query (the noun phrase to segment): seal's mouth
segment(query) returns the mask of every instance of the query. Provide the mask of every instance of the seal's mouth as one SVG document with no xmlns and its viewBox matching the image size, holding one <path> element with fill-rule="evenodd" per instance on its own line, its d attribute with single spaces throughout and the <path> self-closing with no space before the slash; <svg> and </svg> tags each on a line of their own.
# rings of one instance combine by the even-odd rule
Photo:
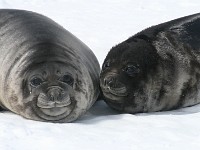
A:
<svg viewBox="0 0 200 150">
<path fill-rule="evenodd" d="M 104 97 L 109 99 L 109 101 L 120 103 L 123 103 L 124 101 L 124 97 L 125 99 L 128 95 L 126 88 L 127 87 L 113 88 L 109 87 L 106 87 L 102 88 L 103 95 L 106 96 Z"/>
<path fill-rule="evenodd" d="M 108 91 L 112 94 L 116 96 L 118 96 L 123 97 L 128 95 L 126 91 L 127 91 L 126 88 L 127 87 L 114 88 L 108 87 L 107 90 Z"/>
<path fill-rule="evenodd" d="M 64 98 L 66 99 L 62 100 L 49 100 L 47 96 L 45 94 L 41 93 L 38 97 L 37 102 L 37 107 L 45 114 L 49 116 L 58 116 L 63 114 L 67 112 L 68 111 L 69 111 L 71 103 L 72 103 L 70 97 L 68 96 Z"/>
<path fill-rule="evenodd" d="M 40 95 L 38 97 L 37 102 L 37 106 L 41 108 L 48 109 L 50 109 L 56 107 L 58 108 L 65 107 L 71 104 L 71 100 L 69 95 L 65 96 L 65 98 L 63 100 L 59 99 L 55 99 L 53 98 L 49 99 L 44 93 L 40 93 Z"/>
<path fill-rule="evenodd" d="M 126 86 L 121 83 L 110 84 L 110 82 L 109 82 L 105 84 L 100 84 L 101 87 L 104 94 L 106 95 L 110 94 L 117 97 L 124 97 L 128 96 L 128 94 Z"/>
</svg>

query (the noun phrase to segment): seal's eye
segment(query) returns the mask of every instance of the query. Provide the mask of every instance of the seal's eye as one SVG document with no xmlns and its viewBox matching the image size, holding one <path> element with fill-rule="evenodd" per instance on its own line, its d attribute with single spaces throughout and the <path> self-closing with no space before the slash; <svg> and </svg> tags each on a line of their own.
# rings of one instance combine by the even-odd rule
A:
<svg viewBox="0 0 200 150">
<path fill-rule="evenodd" d="M 69 75 L 64 75 L 61 79 L 60 77 L 60 81 L 61 81 L 70 85 L 71 86 L 73 86 L 74 81 L 73 77 L 72 77 Z"/>
<path fill-rule="evenodd" d="M 106 61 L 103 66 L 103 69 L 105 69 L 109 67 L 110 67 L 110 61 Z"/>
<path fill-rule="evenodd" d="M 129 76 L 133 76 L 138 73 L 139 73 L 140 69 L 137 67 L 133 65 L 128 65 L 124 70 Z"/>
<path fill-rule="evenodd" d="M 30 81 L 30 82 L 33 87 L 36 87 L 42 84 L 43 80 L 41 78 L 35 77 Z"/>
</svg>

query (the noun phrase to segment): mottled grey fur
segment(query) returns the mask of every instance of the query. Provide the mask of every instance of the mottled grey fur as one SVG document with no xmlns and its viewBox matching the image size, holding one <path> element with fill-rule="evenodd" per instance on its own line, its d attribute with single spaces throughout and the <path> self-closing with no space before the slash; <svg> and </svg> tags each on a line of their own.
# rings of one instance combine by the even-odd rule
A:
<svg viewBox="0 0 200 150">
<path fill-rule="evenodd" d="M 33 120 L 57 122 L 70 122 L 75 120 L 85 113 L 95 101 L 99 94 L 99 77 L 100 69 L 99 64 L 95 56 L 89 48 L 83 43 L 69 32 L 52 20 L 42 15 L 28 11 L 3 9 L 0 12 L 0 90 L 0 106 L 5 109 L 13 112 L 22 116 Z M 32 86 L 30 81 L 33 76 L 38 76 L 43 79 L 43 83 L 37 87 Z M 62 79 L 64 74 L 69 74 L 72 79 Z M 54 97 L 52 100 L 49 99 L 52 95 L 52 92 Z M 63 81 L 71 83 L 68 85 Z M 39 82 L 38 80 L 33 82 Z"/>
</svg>

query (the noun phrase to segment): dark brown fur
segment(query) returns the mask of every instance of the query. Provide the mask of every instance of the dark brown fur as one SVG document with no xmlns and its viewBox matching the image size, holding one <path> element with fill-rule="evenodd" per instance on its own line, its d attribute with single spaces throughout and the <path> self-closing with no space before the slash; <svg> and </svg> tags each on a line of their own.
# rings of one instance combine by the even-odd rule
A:
<svg viewBox="0 0 200 150">
<path fill-rule="evenodd" d="M 200 93 L 199 89 L 200 85 L 200 54 L 199 56 L 200 48 L 200 14 L 193 14 L 195 15 L 188 16 L 151 27 L 140 32 L 121 43 L 112 48 L 105 59 L 100 77 L 100 83 L 106 103 L 113 108 L 122 112 L 134 113 L 143 112 L 159 111 L 175 109 L 183 107 L 190 106 L 200 103 Z M 123 96 L 122 91 L 125 92 Z M 120 85 L 122 86 L 115 86 Z"/>
</svg>

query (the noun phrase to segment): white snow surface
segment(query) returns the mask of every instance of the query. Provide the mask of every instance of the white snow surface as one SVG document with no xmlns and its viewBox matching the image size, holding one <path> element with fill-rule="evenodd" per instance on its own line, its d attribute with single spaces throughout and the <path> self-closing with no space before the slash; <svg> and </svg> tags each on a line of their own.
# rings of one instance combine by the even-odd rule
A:
<svg viewBox="0 0 200 150">
<path fill-rule="evenodd" d="M 120 114 L 112 110 L 102 101 L 98 101 L 82 118 L 72 123 L 48 123 L 28 120 L 10 112 L 6 112 L 0 113 L 0 150 L 79 150 L 189 150 L 200 150 L 200 105 L 168 112 L 145 113 L 133 115 L 129 114 Z M 198 0 L 135 0 L 47 0 L 0 0 L 0 8 L 7 8 L 31 10 L 45 15 L 51 18 L 60 24 L 80 39 L 94 51 L 101 65 L 105 57 L 111 47 L 123 41 L 134 34 L 150 26 L 184 16 L 200 12 L 200 0 Z"/>
</svg>

